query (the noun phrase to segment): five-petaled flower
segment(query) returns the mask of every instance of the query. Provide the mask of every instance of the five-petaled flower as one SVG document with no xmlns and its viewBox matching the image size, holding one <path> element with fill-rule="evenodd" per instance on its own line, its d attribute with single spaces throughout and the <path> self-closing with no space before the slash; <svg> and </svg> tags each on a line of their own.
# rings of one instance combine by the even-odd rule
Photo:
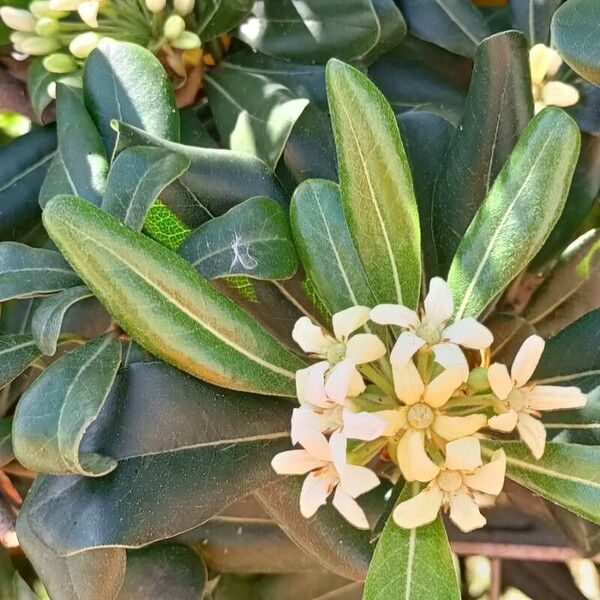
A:
<svg viewBox="0 0 600 600">
<path fill-rule="evenodd" d="M 588 398 L 576 387 L 568 387 L 545 385 L 527 384 L 534 372 L 541 357 L 545 344 L 544 340 L 535 334 L 525 340 L 514 359 L 510 374 L 506 366 L 499 363 L 492 364 L 488 370 L 488 380 L 492 390 L 499 400 L 494 407 L 499 414 L 489 419 L 488 426 L 493 429 L 504 432 L 512 432 L 516 427 L 521 437 L 531 450 L 537 460 L 543 456 L 546 438 L 546 431 L 543 423 L 533 416 L 539 411 L 548 411 L 561 409 L 578 408 L 584 407 Z"/>
<path fill-rule="evenodd" d="M 383 325 L 393 325 L 408 329 L 399 335 L 390 356 L 391 365 L 402 367 L 406 365 L 414 354 L 421 349 L 430 349 L 434 352 L 436 361 L 442 366 L 447 367 L 458 365 L 462 367 L 463 380 L 466 381 L 469 373 L 468 363 L 460 346 L 471 349 L 481 350 L 490 346 L 493 340 L 491 332 L 484 326 L 470 316 L 448 324 L 454 313 L 454 304 L 451 292 L 446 282 L 438 277 L 431 278 L 429 291 L 424 301 L 424 310 L 421 318 L 417 312 L 402 305 L 382 304 L 372 308 L 371 319 L 376 323 Z"/>
<path fill-rule="evenodd" d="M 485 525 L 486 520 L 480 512 L 476 499 L 476 492 L 496 496 L 501 492 L 505 476 L 506 458 L 503 450 L 498 450 L 493 454 L 489 463 L 482 465 L 480 443 L 476 437 L 466 437 L 447 443 L 446 448 L 446 455 L 444 464 L 426 488 L 415 496 L 398 504 L 393 513 L 393 520 L 403 528 L 410 529 L 427 524 L 435 520 L 441 507 L 450 508 L 450 518 L 464 533 Z"/>
</svg>

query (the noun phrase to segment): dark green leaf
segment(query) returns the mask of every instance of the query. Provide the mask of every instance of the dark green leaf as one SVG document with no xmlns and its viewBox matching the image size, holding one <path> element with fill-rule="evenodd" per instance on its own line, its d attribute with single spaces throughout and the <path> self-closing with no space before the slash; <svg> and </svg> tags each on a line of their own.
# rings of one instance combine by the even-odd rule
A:
<svg viewBox="0 0 600 600">
<path fill-rule="evenodd" d="M 272 172 L 262 161 L 248 154 L 224 150 L 186 146 L 165 141 L 154 137 L 138 129 L 119 123 L 118 151 L 130 146 L 149 146 L 162 148 L 179 154 L 191 160 L 191 166 L 181 178 L 163 191 L 161 198 L 174 213 L 178 216 L 190 227 L 195 227 L 215 216 L 222 214 L 234 206 L 251 197 L 264 196 L 274 199 L 284 207 L 288 205 L 288 200 Z"/>
<path fill-rule="evenodd" d="M 301 4 L 290 0 L 258 0 L 253 6 L 253 15 L 239 27 L 238 36 L 255 50 L 281 59 L 303 63 L 323 63 L 333 56 L 347 61 L 358 58 L 373 48 L 380 36 L 380 29 L 378 20 L 370 0 L 304 0 Z"/>
<path fill-rule="evenodd" d="M 399 5 L 411 31 L 415 35 L 423 39 L 434 43 L 454 53 L 470 57 L 474 56 L 478 44 L 490 33 L 483 17 L 469 0 L 399 0 Z"/>
<path fill-rule="evenodd" d="M 594 0 L 572 0 L 562 5 L 554 14 L 551 25 L 552 42 L 561 56 L 570 67 L 580 75 L 595 84 L 600 86 L 600 45 L 594 42 L 600 38 L 600 4 Z"/>
<path fill-rule="evenodd" d="M 402 143 L 394 113 L 381 93 L 360 71 L 333 59 L 327 66 L 327 86 L 337 151 L 342 202 L 349 229 L 367 276 L 371 288 L 378 302 L 400 303 L 415 308 L 420 295 L 421 261 L 419 218 L 408 162 Z"/>
<path fill-rule="evenodd" d="M 256 493 L 256 497 L 267 512 L 271 515 L 284 531 L 300 548 L 313 557 L 326 569 L 349 579 L 361 581 L 365 578 L 372 552 L 368 533 L 354 528 L 342 517 L 331 504 L 324 506 L 310 519 L 306 519 L 300 514 L 299 501 L 302 481 L 300 477 L 281 478 L 273 484 L 262 488 Z"/>
<path fill-rule="evenodd" d="M 31 62 L 27 71 L 27 94 L 31 103 L 35 117 L 40 121 L 44 110 L 53 100 L 49 95 L 47 90 L 50 83 L 54 82 L 64 76 L 63 74 L 51 73 L 44 68 L 43 63 L 43 57 L 37 57 Z"/>
<path fill-rule="evenodd" d="M 250 12 L 254 0 L 204 0 L 204 2 L 195 2 L 195 12 L 197 20 L 197 32 L 203 42 L 209 41 L 231 30 L 244 20 Z"/>
<path fill-rule="evenodd" d="M 523 32 L 527 37 L 530 46 L 540 43 L 549 45 L 550 31 L 550 25 L 553 14 L 560 5 L 563 0 L 509 0 L 509 3 L 512 15 L 512 21 L 514 28 Z"/>
<path fill-rule="evenodd" d="M 15 239 L 21 229 L 35 223 L 40 214 L 38 202 L 38 194 L 56 150 L 56 129 L 54 124 L 35 130 L 0 147 L 0 236 L 2 240 Z"/>
<path fill-rule="evenodd" d="M 31 332 L 38 347 L 42 350 L 45 355 L 51 356 L 55 354 L 57 343 L 61 330 L 63 320 L 68 309 L 76 303 L 93 296 L 91 292 L 86 286 L 76 286 L 50 297 L 43 299 L 35 310 L 31 324 Z"/>
<path fill-rule="evenodd" d="M 433 201 L 433 228 L 440 274 L 446 274 L 460 241 L 524 129 L 533 115 L 533 105 L 527 43 L 523 35 L 513 30 L 488 37 L 477 49 L 474 69 L 462 119 L 449 145 L 443 162 L 444 166 L 436 183 Z"/>
<path fill-rule="evenodd" d="M 0 597 L 4 600 L 39 600 L 38 596 L 31 590 L 20 574 L 14 567 L 8 552 L 3 551 L 0 555 Z"/>
<path fill-rule="evenodd" d="M 287 279 L 293 276 L 298 266 L 297 256 L 291 237 L 288 216 L 277 202 L 265 197 L 256 197 L 247 200 L 226 213 L 207 222 L 194 231 L 179 248 L 178 253 L 206 278 L 216 278 L 235 275 L 244 275 L 257 279 Z"/>
<path fill-rule="evenodd" d="M 80 283 L 79 278 L 59 252 L 44 249 L 34 248 L 15 242 L 1 242 L 0 247 L 0 302 L 14 298 L 25 298 L 59 291 Z"/>
<path fill-rule="evenodd" d="M 398 45 L 407 34 L 407 25 L 400 11 L 393 0 L 372 0 L 373 6 L 379 23 L 380 31 L 379 39 L 375 46 L 365 55 L 361 59 L 365 64 L 369 64 Z"/>
<path fill-rule="evenodd" d="M 12 335 L 0 335 L 0 388 L 4 387 L 24 371 L 29 365 L 40 357 L 41 353 L 32 336 L 28 334 L 16 334 Z"/>
<path fill-rule="evenodd" d="M 103 209 L 127 225 L 137 230 L 141 230 L 149 207 L 157 198 L 165 187 L 181 176 L 190 166 L 189 158 L 162 148 L 142 147 L 133 146 L 125 149 L 117 157 L 111 166 L 106 187 L 106 192 L 102 204 Z"/>
<path fill-rule="evenodd" d="M 287 350 L 233 302 L 218 292 L 183 259 L 153 240 L 124 226 L 96 207 L 78 198 L 63 195 L 51 201 L 44 210 L 43 219 L 47 231 L 90 288 L 119 324 L 146 350 L 190 373 L 213 383 L 236 389 L 276 395 L 295 395 L 294 372 L 306 364 Z"/>
<path fill-rule="evenodd" d="M 3 467 L 15 459 L 12 447 L 12 417 L 7 417 L 0 419 L 0 467 Z"/>
<path fill-rule="evenodd" d="M 596 136 L 600 135 L 600 87 L 582 80 L 578 87 L 580 98 L 579 102 L 567 108 L 567 112 L 576 120 L 583 132 L 586 132 Z"/>
<path fill-rule="evenodd" d="M 440 515 L 433 523 L 415 529 L 407 530 L 398 526 L 391 516 L 387 522 L 377 545 L 365 584 L 364 600 L 386 600 L 390 598 L 408 600 L 417 600 L 433 598 L 437 600 L 459 600 L 461 596 L 459 584 L 446 533 Z M 413 484 L 407 484 L 399 498 L 399 502 L 407 500 L 414 495 Z"/>
<path fill-rule="evenodd" d="M 86 431 L 95 420 L 102 409 L 113 383 L 121 358 L 121 346 L 117 338 L 110 334 L 91 341 L 55 361 L 40 375 L 19 401 L 15 414 L 13 426 L 13 444 L 15 455 L 23 465 L 35 471 L 56 474 L 74 473 L 89 476 L 102 476 L 116 468 L 116 463 L 112 458 L 95 453 L 80 451 L 81 441 Z"/>
<path fill-rule="evenodd" d="M 543 498 L 595 523 L 600 523 L 598 508 L 600 501 L 600 473 L 598 469 L 600 458 L 600 448 L 575 444 L 557 443 L 547 443 L 542 459 L 536 460 L 527 446 L 521 442 L 482 441 L 482 455 L 489 458 L 496 449 L 502 448 L 506 452 L 507 466 L 507 477 L 528 488 Z"/>
<path fill-rule="evenodd" d="M 579 151 L 579 131 L 575 123 L 559 108 L 546 108 L 532 120 L 516 145 L 459 245 L 448 274 L 448 281 L 458 307 L 456 318 L 467 316 L 477 317 L 486 307 L 524 268 L 542 245 L 558 219 L 564 206 Z"/>
<path fill-rule="evenodd" d="M 373 306 L 375 302 L 345 220 L 338 185 L 324 180 L 307 180 L 297 188 L 292 199 L 290 210 L 290 217 L 294 239 L 305 270 L 315 287 L 321 300 L 330 312 L 334 313 L 355 305 Z"/>
<path fill-rule="evenodd" d="M 150 52 L 139 45 L 125 42 L 118 42 L 105 37 L 86 60 L 84 74 L 84 92 L 86 105 L 104 141 L 107 153 L 112 153 L 116 135 L 109 124 L 113 119 L 138 127 L 152 135 L 165 140 L 178 141 L 180 133 L 179 113 L 176 108 L 172 85 L 162 65 Z"/>
<path fill-rule="evenodd" d="M 116 545 L 137 547 L 182 533 L 198 526 L 236 500 L 278 478 L 269 465 L 275 453 L 289 448 L 289 422 L 292 404 L 261 396 L 238 393 L 206 384 L 159 362 L 133 364 L 120 375 L 94 433 L 84 440 L 85 450 L 113 456 L 118 462 L 118 468 L 103 478 L 40 476 L 40 484 L 30 493 L 25 513 L 32 529 L 45 543 L 60 553 L 71 554 L 87 548 Z"/>
<path fill-rule="evenodd" d="M 206 127 L 199 117 L 195 110 L 190 106 L 180 110 L 181 132 L 181 144 L 206 148 L 216 148 L 217 144 L 213 138 L 209 133 Z"/>
</svg>

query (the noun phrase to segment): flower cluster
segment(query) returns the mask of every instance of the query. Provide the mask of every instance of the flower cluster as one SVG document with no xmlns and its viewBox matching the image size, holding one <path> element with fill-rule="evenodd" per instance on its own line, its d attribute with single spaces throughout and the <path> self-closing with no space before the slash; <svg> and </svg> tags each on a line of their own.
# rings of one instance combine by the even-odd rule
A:
<svg viewBox="0 0 600 600">
<path fill-rule="evenodd" d="M 454 307 L 450 289 L 444 280 L 434 277 L 420 314 L 402 305 L 354 306 L 332 316 L 332 336 L 303 316 L 293 329 L 293 340 L 317 362 L 296 373 L 297 394 L 300 406 L 294 409 L 291 422 L 291 441 L 301 447 L 276 455 L 271 464 L 278 474 L 305 475 L 300 498 L 300 512 L 309 519 L 333 492 L 333 505 L 355 528 L 368 529 L 367 517 L 355 498 L 378 486 L 379 479 L 374 470 L 384 459 L 393 461 L 406 482 L 413 482 L 414 496 L 397 505 L 392 516 L 399 527 L 412 528 L 434 521 L 440 509 L 449 510 L 450 519 L 465 533 L 486 523 L 478 508 L 483 500 L 491 500 L 502 491 L 507 461 L 503 450 L 496 450 L 484 465 L 480 443 L 483 431 L 517 432 L 537 460 L 543 455 L 547 432 L 539 419 L 541 411 L 583 407 L 588 399 L 578 388 L 540 385 L 530 381 L 545 344 L 537 334 L 529 337 L 518 351 L 510 371 L 500 363 L 489 364 L 489 349 L 494 339 L 489 329 L 471 317 L 452 322 Z M 390 333 L 395 340 L 390 353 L 384 341 Z"/>
<path fill-rule="evenodd" d="M 156 54 L 160 52 L 165 55 L 170 67 L 172 63 L 182 70 L 185 65 L 185 51 L 198 51 L 202 42 L 193 30 L 195 0 L 174 0 L 168 7 L 166 0 L 145 0 L 145 4 L 136 0 L 33 0 L 27 10 L 7 6 L 0 8 L 0 17 L 13 32 L 10 37 L 17 57 L 42 56 L 45 69 L 51 73 L 64 74 L 65 83 L 77 85 L 78 73 L 85 59 L 104 37 L 136 43 L 147 48 Z M 53 96 L 53 87 L 48 92 Z"/>
<path fill-rule="evenodd" d="M 542 44 L 537 44 L 530 49 L 529 57 L 535 113 L 539 112 L 545 107 L 551 105 L 562 107 L 572 106 L 579 101 L 579 91 L 573 86 L 557 80 L 548 80 L 548 78 L 556 75 L 563 62 L 558 53 L 553 49 Z"/>
</svg>

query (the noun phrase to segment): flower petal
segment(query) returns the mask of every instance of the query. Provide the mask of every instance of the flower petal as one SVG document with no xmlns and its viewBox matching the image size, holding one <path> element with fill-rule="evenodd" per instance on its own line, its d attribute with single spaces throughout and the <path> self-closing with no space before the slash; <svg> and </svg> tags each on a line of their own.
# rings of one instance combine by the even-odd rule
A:
<svg viewBox="0 0 600 600">
<path fill-rule="evenodd" d="M 358 370 L 354 369 L 352 372 L 347 393 L 347 397 L 353 398 L 359 395 L 365 391 L 366 387 L 362 376 Z"/>
<path fill-rule="evenodd" d="M 491 389 L 498 398 L 502 400 L 505 400 L 513 389 L 514 385 L 507 368 L 504 364 L 498 363 L 493 363 L 488 369 L 487 376 Z"/>
<path fill-rule="evenodd" d="M 387 350 L 384 344 L 379 337 L 373 334 L 368 334 L 357 334 L 351 337 L 347 343 L 345 357 L 352 360 L 357 364 L 361 364 L 374 361 L 385 355 Z"/>
<path fill-rule="evenodd" d="M 534 457 L 539 460 L 544 454 L 546 438 L 546 430 L 542 422 L 526 413 L 521 412 L 518 419 L 517 428 L 521 438 L 530 449 Z"/>
<path fill-rule="evenodd" d="M 464 438 L 453 441 L 446 444 L 446 455 L 445 466 L 451 470 L 463 470 L 472 471 L 482 465 L 480 443 L 478 439 L 474 437 L 464 437 Z"/>
<path fill-rule="evenodd" d="M 457 321 L 444 329 L 442 333 L 443 337 L 454 343 L 467 348 L 481 350 L 489 347 L 493 341 L 493 336 L 489 329 L 470 316 Z"/>
<path fill-rule="evenodd" d="M 506 467 L 506 457 L 504 451 L 501 449 L 493 453 L 490 462 L 478 468 L 471 474 L 464 474 L 464 480 L 469 488 L 491 495 L 496 496 L 500 493 L 503 487 L 504 483 Z"/>
<path fill-rule="evenodd" d="M 389 410 L 379 411 L 375 413 L 378 417 L 386 421 L 387 425 L 382 435 L 387 436 L 393 436 L 401 430 L 407 427 L 407 417 L 408 407 L 403 407 L 395 410 Z"/>
<path fill-rule="evenodd" d="M 398 504 L 393 512 L 393 518 L 396 524 L 401 527 L 407 529 L 412 529 L 430 523 L 435 520 L 441 507 L 443 497 L 443 493 L 437 485 L 431 485 L 421 492 L 412 498 Z"/>
<path fill-rule="evenodd" d="M 420 401 L 424 391 L 425 387 L 421 377 L 414 363 L 410 360 L 405 366 L 399 367 L 392 365 L 394 388 L 397 397 L 407 405 L 411 405 Z"/>
<path fill-rule="evenodd" d="M 335 337 L 338 341 L 346 341 L 349 335 L 367 323 L 369 319 L 370 309 L 364 306 L 354 306 L 341 311 L 333 315 L 332 320 L 332 324 Z"/>
<path fill-rule="evenodd" d="M 581 408 L 585 406 L 587 402 L 587 397 L 578 387 L 568 387 L 540 385 L 535 387 L 529 392 L 530 404 L 530 408 L 534 410 L 551 411 L 551 410 Z"/>
<path fill-rule="evenodd" d="M 338 487 L 335 491 L 332 504 L 345 519 L 352 525 L 358 529 L 364 530 L 369 529 L 369 523 L 363 510 L 357 502 L 350 495 L 345 492 L 342 488 Z"/>
<path fill-rule="evenodd" d="M 411 331 L 406 331 L 401 333 L 394 346 L 390 355 L 390 361 L 393 366 L 402 367 L 406 365 L 417 351 L 427 342 Z"/>
<path fill-rule="evenodd" d="M 296 321 L 292 333 L 292 337 L 304 352 L 309 353 L 314 353 L 322 356 L 326 355 L 328 349 L 335 341 L 330 336 L 325 334 L 320 326 L 313 324 L 308 317 L 304 316 Z"/>
<path fill-rule="evenodd" d="M 479 508 L 473 498 L 463 490 L 451 495 L 449 500 L 450 506 L 450 518 L 462 532 L 467 533 L 475 529 L 482 527 L 486 524 L 486 520 L 480 512 Z"/>
<path fill-rule="evenodd" d="M 304 449 L 297 449 L 278 453 L 272 460 L 271 465 L 277 474 L 293 475 L 300 475 L 324 466 L 326 462 L 317 459 Z"/>
<path fill-rule="evenodd" d="M 420 323 L 420 319 L 415 311 L 404 306 L 396 304 L 381 304 L 371 309 L 370 317 L 372 321 L 381 325 L 394 325 L 406 328 L 414 328 L 418 327 Z"/>
<path fill-rule="evenodd" d="M 403 475 L 407 481 L 414 481 L 429 482 L 437 476 L 440 469 L 431 459 L 428 455 L 425 449 L 425 440 L 423 431 L 408 430 L 402 437 L 398 445 L 397 454 L 399 466 Z"/>
<path fill-rule="evenodd" d="M 92 28 L 98 28 L 98 23 L 97 18 L 99 6 L 99 0 L 87 0 L 80 3 L 78 7 L 77 6 L 77 11 L 82 21 Z"/>
<path fill-rule="evenodd" d="M 304 406 L 293 410 L 291 421 L 291 434 L 292 444 L 300 443 L 309 453 L 313 457 L 324 462 L 328 462 L 330 458 L 328 442 L 322 432 L 327 428 L 327 422 L 305 405 Z"/>
<path fill-rule="evenodd" d="M 487 425 L 492 429 L 507 433 L 513 431 L 517 425 L 518 419 L 518 413 L 513 409 L 509 409 L 509 410 L 499 415 L 489 418 Z"/>
<path fill-rule="evenodd" d="M 343 469 L 347 462 L 346 452 L 347 444 L 347 437 L 340 431 L 336 431 L 329 437 L 329 452 L 333 463 L 338 473 Z"/>
<path fill-rule="evenodd" d="M 343 432 L 346 437 L 350 439 L 354 439 L 366 441 L 372 441 L 382 436 L 388 427 L 388 422 L 384 419 L 379 417 L 376 413 L 362 412 L 356 413 L 344 408 L 343 413 Z"/>
<path fill-rule="evenodd" d="M 301 514 L 306 518 L 312 517 L 316 512 L 320 506 L 326 504 L 327 498 L 333 489 L 336 481 L 329 474 L 321 473 L 317 474 L 309 473 L 303 483 L 300 496 L 300 506 Z"/>
<path fill-rule="evenodd" d="M 458 345 L 448 342 L 443 342 L 432 346 L 436 362 L 445 368 L 448 368 L 457 366 L 461 368 L 461 370 L 463 381 L 467 381 L 469 374 L 469 368 L 467 360 L 463 352 Z"/>
<path fill-rule="evenodd" d="M 370 469 L 366 467 L 346 464 L 338 473 L 340 480 L 340 485 L 346 493 L 355 498 L 373 489 L 379 485 L 380 481 L 376 474 Z"/>
<path fill-rule="evenodd" d="M 555 60 L 551 49 L 543 44 L 536 44 L 529 50 L 529 59 L 532 83 L 538 85 L 542 83 Z"/>
<path fill-rule="evenodd" d="M 327 397 L 339 404 L 343 403 L 347 396 L 353 374 L 356 369 L 354 362 L 347 359 L 336 364 L 331 370 L 325 382 L 325 390 Z"/>
<path fill-rule="evenodd" d="M 437 415 L 431 427 L 439 436 L 448 441 L 457 440 L 466 436 L 470 436 L 486 426 L 487 422 L 487 417 L 483 414 L 471 414 L 473 415 L 457 416 Z"/>
<path fill-rule="evenodd" d="M 541 94 L 543 102 L 547 105 L 552 105 L 562 107 L 567 107 L 575 104 L 580 100 L 580 95 L 578 91 L 574 86 L 558 81 L 549 81 L 542 88 Z"/>
<path fill-rule="evenodd" d="M 463 382 L 463 373 L 461 367 L 454 366 L 445 370 L 430 382 L 426 385 L 423 397 L 423 401 L 430 406 L 436 408 L 443 406 Z"/>
<path fill-rule="evenodd" d="M 326 371 L 329 369 L 329 363 L 325 360 L 306 368 L 296 371 L 296 390 L 298 399 L 300 404 L 309 404 L 324 408 L 331 406 L 331 401 L 327 398 L 324 379 Z"/>
<path fill-rule="evenodd" d="M 511 377 L 517 387 L 524 386 L 530 379 L 540 359 L 544 349 L 545 341 L 539 335 L 530 335 L 523 343 L 516 355 L 511 370 Z"/>
<path fill-rule="evenodd" d="M 453 315 L 454 309 L 454 305 L 452 295 L 448 284 L 441 277 L 435 277 L 430 280 L 429 291 L 424 301 L 425 317 L 428 323 L 441 325 L 449 319 Z"/>
</svg>

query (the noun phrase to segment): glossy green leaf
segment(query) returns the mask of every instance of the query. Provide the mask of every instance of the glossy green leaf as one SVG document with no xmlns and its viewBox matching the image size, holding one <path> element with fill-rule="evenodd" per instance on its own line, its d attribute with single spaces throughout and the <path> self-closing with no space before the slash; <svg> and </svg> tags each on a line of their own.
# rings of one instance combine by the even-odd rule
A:
<svg viewBox="0 0 600 600">
<path fill-rule="evenodd" d="M 524 268 L 542 245 L 558 219 L 565 203 L 579 151 L 579 129 L 569 116 L 558 108 L 546 108 L 532 120 L 518 142 L 474 218 L 458 248 L 447 278 L 457 306 L 456 319 L 466 316 L 478 316 L 486 307 Z"/>
<path fill-rule="evenodd" d="M 281 478 L 273 484 L 262 488 L 256 492 L 256 497 L 266 512 L 270 514 L 283 530 L 300 548 L 313 557 L 326 569 L 349 579 L 356 580 L 364 580 L 368 567 L 372 552 L 368 533 L 354 528 L 342 517 L 331 504 L 324 506 L 310 519 L 305 519 L 300 513 L 299 502 L 303 478 L 299 477 Z"/>
<path fill-rule="evenodd" d="M 190 166 L 190 159 L 162 148 L 142 147 L 134 146 L 126 149 L 118 155 L 111 166 L 106 187 L 106 191 L 102 204 L 102 209 L 114 216 L 125 224 L 137 230 L 141 230 L 149 207 L 156 199 L 165 187 L 181 176 Z"/>
<path fill-rule="evenodd" d="M 274 169 L 280 158 L 292 128 L 308 103 L 307 99 L 297 97 L 288 89 L 265 76 L 222 65 L 204 75 L 205 90 L 213 112 L 215 122 L 225 146 L 234 151 L 245 152 L 256 156 Z"/>
<path fill-rule="evenodd" d="M 0 302 L 14 298 L 25 298 L 59 291 L 80 283 L 79 278 L 59 252 L 44 249 L 34 248 L 15 242 L 1 242 L 0 247 Z"/>
<path fill-rule="evenodd" d="M 399 9 L 394 0 L 371 0 L 379 23 L 380 35 L 376 44 L 371 50 L 361 57 L 362 63 L 369 64 L 398 45 L 407 34 L 407 25 Z"/>
<path fill-rule="evenodd" d="M 600 135 L 600 87 L 586 81 L 581 80 L 577 87 L 580 95 L 580 99 L 578 103 L 567 108 L 567 112 L 574 118 L 579 125 L 582 131 L 596 136 Z"/>
<path fill-rule="evenodd" d="M 18 571 L 14 567 L 8 552 L 4 551 L 0 555 L 0 597 L 4 600 L 39 600 L 38 596 L 31 590 Z"/>
<path fill-rule="evenodd" d="M 174 251 L 178 249 L 181 244 L 188 236 L 191 233 L 192 229 L 188 227 L 167 207 L 158 199 L 149 209 L 144 225 L 144 232 L 151 237 L 159 242 L 166 247 Z"/>
<path fill-rule="evenodd" d="M 201 148 L 172 143 L 152 136 L 138 129 L 122 124 L 118 124 L 119 137 L 118 142 L 118 151 L 130 146 L 149 146 L 162 148 L 182 155 L 191 160 L 191 166 L 180 178 L 162 192 L 161 199 L 170 209 L 190 227 L 195 227 L 215 216 L 222 214 L 234 206 L 251 197 L 258 196 L 265 196 L 275 200 L 285 207 L 289 201 L 279 183 L 268 166 L 255 157 L 244 153 L 206 148 Z"/>
<path fill-rule="evenodd" d="M 600 445 L 600 309 L 587 314 L 549 340 L 534 376 L 535 381 L 539 384 L 553 385 L 578 386 L 588 397 L 588 402 L 582 409 L 544 413 L 544 421 L 551 437 L 561 441 Z"/>
<path fill-rule="evenodd" d="M 181 126 L 181 144 L 206 148 L 217 148 L 217 143 L 209 132 L 206 126 L 193 107 L 187 107 L 179 110 Z"/>
<path fill-rule="evenodd" d="M 58 340 L 65 314 L 70 307 L 84 299 L 92 297 L 91 291 L 85 286 L 78 286 L 67 289 L 62 292 L 43 299 L 35 310 L 31 324 L 31 331 L 36 344 L 42 350 L 45 355 L 51 356 L 55 354 Z"/>
<path fill-rule="evenodd" d="M 238 36 L 255 50 L 281 59 L 303 63 L 323 63 L 332 57 L 348 60 L 359 58 L 371 49 L 381 36 L 379 22 L 370 0 L 305 0 L 300 3 L 293 0 L 259 0 L 254 4 L 252 15 L 239 27 Z"/>
<path fill-rule="evenodd" d="M 153 354 L 202 379 L 234 389 L 277 395 L 295 395 L 294 372 L 306 364 L 284 348 L 233 302 L 218 292 L 184 260 L 153 240 L 126 227 L 96 207 L 78 198 L 65 196 L 56 198 L 47 205 L 43 215 L 45 227 L 53 240 L 113 317 L 138 343 Z"/>
<path fill-rule="evenodd" d="M 41 356 L 41 352 L 37 346 L 35 341 L 30 334 L 10 334 L 8 335 L 0 335 L 0 388 L 4 387 L 19 375 L 33 362 Z"/>
<path fill-rule="evenodd" d="M 195 12 L 197 20 L 197 32 L 203 42 L 211 40 L 231 30 L 243 21 L 249 14 L 254 0 L 204 0 L 204 2 L 195 2 Z"/>
<path fill-rule="evenodd" d="M 121 358 L 121 347 L 117 338 L 110 334 L 91 341 L 57 360 L 44 371 L 22 397 L 16 409 L 13 426 L 13 449 L 20 463 L 34 471 L 57 474 L 73 473 L 89 476 L 101 476 L 112 471 L 117 465 L 112 458 L 95 453 L 80 451 L 81 441 L 86 431 L 95 420 L 102 409 L 114 380 Z"/>
<path fill-rule="evenodd" d="M 172 85 L 162 65 L 151 53 L 140 45 L 104 38 L 86 60 L 84 72 L 84 94 L 87 107 L 103 139 L 108 153 L 112 153 L 116 135 L 109 123 L 114 119 L 138 127 L 150 134 L 166 140 L 178 141 L 180 133 L 179 113 L 176 108 Z"/>
<path fill-rule="evenodd" d="M 31 61 L 27 73 L 27 94 L 31 102 L 34 115 L 39 122 L 45 109 L 53 100 L 49 95 L 47 90 L 49 85 L 64 76 L 63 74 L 51 73 L 44 68 L 43 63 L 43 57 L 38 57 Z"/>
<path fill-rule="evenodd" d="M 410 32 L 420 38 L 434 43 L 454 53 L 470 57 L 474 56 L 478 44 L 490 33 L 483 17 L 469 0 L 399 0 L 399 6 L 408 24 Z"/>
<path fill-rule="evenodd" d="M 137 547 L 182 533 L 198 526 L 235 501 L 278 478 L 269 464 L 276 453 L 289 448 L 289 422 L 292 405 L 263 396 L 238 393 L 204 383 L 160 362 L 133 364 L 119 375 L 106 407 L 84 445 L 86 450 L 111 456 L 118 461 L 118 468 L 103 478 L 40 476 L 40 483 L 30 494 L 25 512 L 31 528 L 46 544 L 59 553 L 71 554 L 88 548 L 117 545 Z M 157 494 L 157 484 L 165 492 Z"/>
<path fill-rule="evenodd" d="M 3 467 L 15 459 L 12 447 L 12 417 L 7 417 L 0 419 L 0 466 Z"/>
<path fill-rule="evenodd" d="M 288 216 L 277 202 L 265 197 L 251 198 L 231 209 L 225 214 L 208 221 L 192 233 L 180 247 L 178 253 L 206 278 L 216 278 L 235 275 L 244 275 L 257 279 L 287 279 L 293 276 L 298 266 L 298 260 L 291 236 Z"/>
<path fill-rule="evenodd" d="M 294 239 L 304 268 L 316 288 L 320 298 L 330 312 L 334 313 L 355 305 L 373 306 L 375 302 L 345 220 L 338 185 L 324 180 L 307 180 L 297 188 L 292 199 L 290 210 L 290 218 Z"/>
<path fill-rule="evenodd" d="M 549 45 L 551 19 L 555 11 L 561 4 L 562 0 L 509 0 L 513 26 L 522 32 L 526 35 L 530 46 L 540 43 Z"/>
<path fill-rule="evenodd" d="M 390 516 L 376 547 L 365 585 L 364 600 L 386 600 L 391 597 L 406 600 L 418 600 L 432 598 L 443 600 L 460 600 L 460 589 L 446 533 L 440 516 L 433 523 L 417 528 L 409 530 L 399 527 Z M 414 495 L 411 484 L 407 484 L 399 497 L 398 502 L 405 501 Z"/>
<path fill-rule="evenodd" d="M 482 441 L 482 455 L 489 458 L 496 449 L 502 448 L 506 452 L 507 466 L 507 477 L 528 488 L 541 497 L 597 524 L 600 522 L 598 507 L 600 500 L 600 474 L 597 466 L 600 459 L 600 448 L 575 444 L 547 442 L 544 455 L 541 459 L 536 460 L 527 446 L 521 442 L 510 442 Z"/>
<path fill-rule="evenodd" d="M 527 43 L 523 35 L 513 30 L 492 36 L 483 41 L 477 49 L 475 64 L 462 118 L 447 149 L 443 162 L 444 166 L 436 183 L 433 202 L 433 227 L 440 274 L 446 274 L 461 239 L 533 114 L 533 107 Z"/>
<path fill-rule="evenodd" d="M 553 44 L 567 64 L 580 75 L 595 84 L 600 86 L 600 46 L 593 42 L 600 38 L 600 4 L 594 0 L 571 0 L 563 4 L 554 14 L 551 25 L 551 31 Z"/>
<path fill-rule="evenodd" d="M 327 66 L 327 85 L 338 158 L 341 197 L 350 232 L 366 273 L 371 288 L 378 302 L 401 303 L 415 308 L 420 294 L 421 262 L 419 218 L 409 167 L 394 114 L 380 91 L 360 71 L 333 59 Z"/>
</svg>

